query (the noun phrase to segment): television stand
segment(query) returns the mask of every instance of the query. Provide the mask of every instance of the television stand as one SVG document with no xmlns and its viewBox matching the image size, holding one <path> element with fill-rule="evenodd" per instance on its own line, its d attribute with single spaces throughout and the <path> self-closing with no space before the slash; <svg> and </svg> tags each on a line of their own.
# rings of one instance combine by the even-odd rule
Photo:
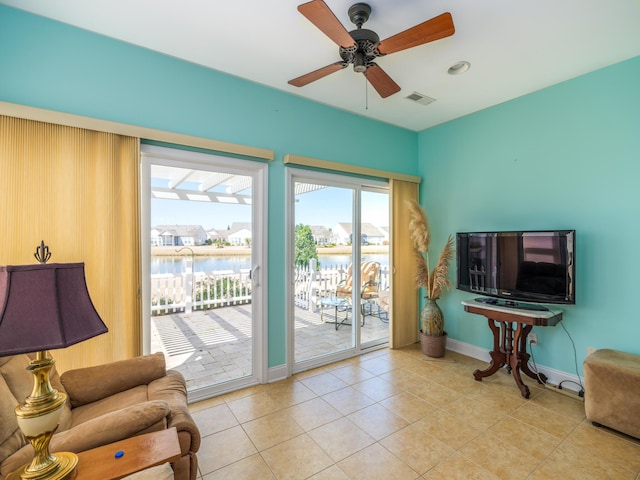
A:
<svg viewBox="0 0 640 480">
<path fill-rule="evenodd" d="M 529 355 L 526 350 L 527 346 L 527 337 L 534 326 L 554 326 L 562 320 L 562 311 L 557 310 L 535 311 L 480 303 L 475 301 L 462 301 L 465 311 L 486 317 L 493 336 L 493 348 L 490 352 L 491 361 L 489 367 L 482 371 L 478 369 L 473 372 L 475 380 L 480 381 L 484 378 L 492 375 L 505 365 L 512 376 L 523 397 L 528 399 L 530 395 L 529 387 L 522 382 L 521 371 L 542 385 L 548 380 L 544 374 L 533 372 L 528 365 Z"/>
<path fill-rule="evenodd" d="M 484 303 L 488 305 L 492 305 L 510 308 L 523 310 L 540 311 L 550 311 L 546 306 L 534 304 L 520 302 L 508 300 L 502 300 L 494 298 L 483 297 L 479 297 L 474 300 L 477 302 Z"/>
</svg>

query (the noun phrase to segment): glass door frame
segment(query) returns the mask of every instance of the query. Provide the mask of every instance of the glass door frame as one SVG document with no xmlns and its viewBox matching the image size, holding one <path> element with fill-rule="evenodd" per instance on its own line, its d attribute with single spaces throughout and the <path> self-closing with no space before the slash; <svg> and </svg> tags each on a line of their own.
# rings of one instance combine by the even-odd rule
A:
<svg viewBox="0 0 640 480">
<path fill-rule="evenodd" d="M 334 187 L 353 189 L 353 196 L 351 217 L 352 221 L 352 238 L 361 239 L 361 194 L 363 190 L 382 191 L 389 193 L 389 185 L 387 181 L 319 171 L 302 169 L 293 167 L 286 167 L 286 266 L 285 272 L 286 288 L 286 316 L 287 374 L 289 375 L 359 355 L 364 352 L 387 347 L 389 342 L 369 346 L 361 344 L 360 308 L 353 308 L 353 323 L 354 346 L 348 349 L 296 363 L 295 358 L 295 303 L 294 299 L 295 279 L 295 182 L 302 182 L 314 183 Z M 361 242 L 352 242 L 352 258 L 361 258 Z M 352 268 L 353 285 L 360 285 L 360 268 Z M 352 305 L 360 305 L 359 290 L 353 289 Z"/>
<path fill-rule="evenodd" d="M 252 240 L 251 245 L 252 271 L 252 375 L 234 380 L 189 392 L 189 401 L 193 402 L 248 386 L 263 383 L 268 378 L 267 313 L 267 302 L 268 296 L 266 279 L 268 278 L 267 261 L 267 237 L 268 187 L 268 164 L 210 153 L 197 152 L 179 148 L 142 144 L 140 150 L 140 202 L 142 289 L 141 295 L 142 327 L 141 337 L 143 354 L 151 353 L 151 334 L 150 330 L 151 304 L 150 282 L 151 274 L 151 200 L 151 165 L 165 165 L 190 169 L 210 170 L 253 177 L 252 194 Z"/>
</svg>

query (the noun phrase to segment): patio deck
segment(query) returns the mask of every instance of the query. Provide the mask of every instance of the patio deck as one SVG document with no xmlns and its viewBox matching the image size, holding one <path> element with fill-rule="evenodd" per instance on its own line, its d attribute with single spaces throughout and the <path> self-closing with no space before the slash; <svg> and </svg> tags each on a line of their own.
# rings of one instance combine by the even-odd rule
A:
<svg viewBox="0 0 640 480">
<path fill-rule="evenodd" d="M 185 314 L 179 313 L 151 317 L 151 352 L 161 351 L 166 355 L 167 367 L 180 371 L 186 378 L 188 391 L 194 390 L 251 374 L 251 305 L 239 305 Z M 334 323 L 324 323 L 333 320 L 334 309 L 328 309 L 323 312 L 324 321 L 321 322 L 320 313 L 296 308 L 295 315 L 295 327 L 296 331 L 295 354 L 297 360 L 303 360 L 346 349 L 351 345 L 351 327 L 344 325 L 336 330 Z M 367 315 L 361 331 L 362 343 L 383 338 L 388 340 L 388 323 L 375 316 Z"/>
</svg>

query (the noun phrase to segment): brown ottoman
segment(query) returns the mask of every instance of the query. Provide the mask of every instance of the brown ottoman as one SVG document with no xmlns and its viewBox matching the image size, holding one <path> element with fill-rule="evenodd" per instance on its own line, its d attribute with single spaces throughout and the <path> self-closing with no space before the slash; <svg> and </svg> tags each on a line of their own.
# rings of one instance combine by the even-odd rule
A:
<svg viewBox="0 0 640 480">
<path fill-rule="evenodd" d="M 602 349 L 594 352 L 586 358 L 583 365 L 585 386 L 585 407 L 586 417 L 595 424 L 603 425 L 640 439 L 640 355 L 632 354 L 609 349 Z"/>
</svg>

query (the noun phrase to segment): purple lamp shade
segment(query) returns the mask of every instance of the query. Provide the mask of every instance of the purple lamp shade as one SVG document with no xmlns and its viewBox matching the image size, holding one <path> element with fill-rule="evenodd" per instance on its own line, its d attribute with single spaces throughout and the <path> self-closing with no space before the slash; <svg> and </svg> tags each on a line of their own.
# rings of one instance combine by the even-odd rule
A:
<svg viewBox="0 0 640 480">
<path fill-rule="evenodd" d="M 67 263 L 63 264 L 42 264 L 11 266 L 0 266 L 0 356 L 5 356 L 54 349 L 64 348 L 107 332 L 107 328 L 98 314 L 91 300 L 85 280 L 84 263 Z"/>
</svg>

